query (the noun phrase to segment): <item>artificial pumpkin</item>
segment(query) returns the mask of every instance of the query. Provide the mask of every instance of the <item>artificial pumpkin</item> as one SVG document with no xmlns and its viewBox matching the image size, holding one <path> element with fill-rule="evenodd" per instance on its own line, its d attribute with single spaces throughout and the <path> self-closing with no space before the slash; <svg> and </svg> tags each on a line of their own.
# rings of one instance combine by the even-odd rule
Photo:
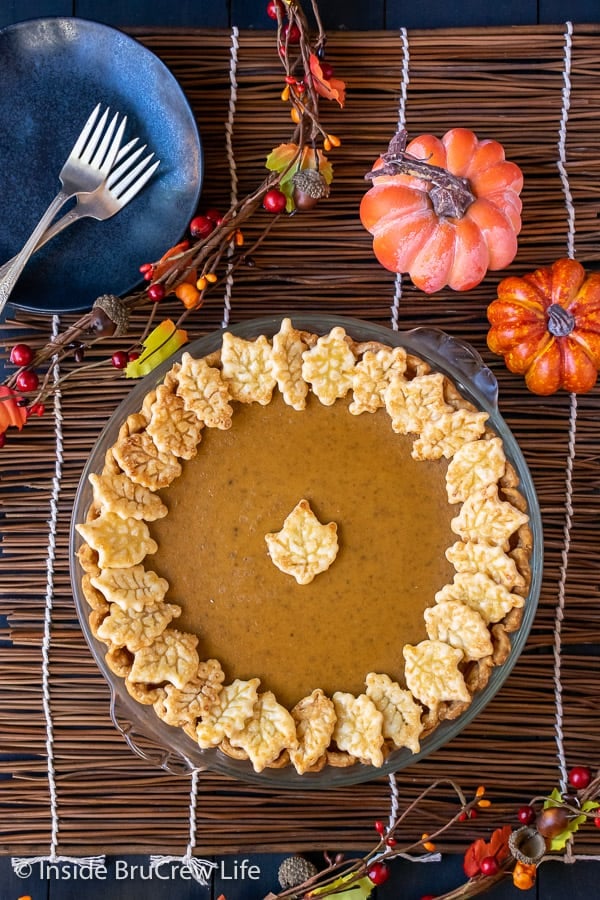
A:
<svg viewBox="0 0 600 900">
<path fill-rule="evenodd" d="M 564 258 L 522 277 L 508 277 L 499 284 L 496 298 L 488 307 L 487 314 L 491 327 L 487 337 L 488 346 L 494 353 L 503 356 L 508 370 L 524 376 L 528 388 L 535 394 L 548 395 L 562 388 L 574 393 L 588 392 L 595 384 L 600 363 L 600 273 L 587 275 L 582 265 L 573 259 Z"/>
<path fill-rule="evenodd" d="M 458 291 L 468 290 L 480 283 L 488 270 L 499 270 L 509 265 L 517 253 L 517 236 L 521 228 L 521 196 L 523 176 L 517 165 L 505 159 L 505 151 L 501 144 L 493 140 L 479 140 L 472 131 L 462 128 L 452 128 L 440 139 L 430 134 L 421 135 L 406 145 L 406 131 L 398 132 L 366 178 L 373 180 L 373 185 L 363 197 L 360 206 L 360 216 L 363 226 L 374 235 L 373 249 L 378 261 L 386 268 L 397 273 L 408 273 L 414 284 L 428 295 L 447 286 Z"/>
</svg>

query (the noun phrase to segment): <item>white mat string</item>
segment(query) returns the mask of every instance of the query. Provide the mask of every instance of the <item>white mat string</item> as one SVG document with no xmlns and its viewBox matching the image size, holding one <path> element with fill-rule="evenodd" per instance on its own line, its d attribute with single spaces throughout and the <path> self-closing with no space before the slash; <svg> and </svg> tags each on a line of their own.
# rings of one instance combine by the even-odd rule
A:
<svg viewBox="0 0 600 900">
<path fill-rule="evenodd" d="M 406 114 L 407 94 L 410 77 L 409 69 L 410 63 L 410 53 L 407 29 L 403 27 L 400 32 L 402 47 L 402 66 L 397 130 L 400 131 L 405 127 L 406 121 Z M 391 326 L 394 331 L 398 331 L 399 327 L 399 309 L 402 296 L 402 274 L 398 273 L 395 278 L 394 285 L 394 292 L 393 301 L 391 309 Z"/>
<path fill-rule="evenodd" d="M 557 592 L 554 627 L 554 671 L 553 676 L 555 696 L 555 734 L 561 793 L 566 793 L 568 785 L 568 777 L 563 726 L 564 721 L 563 692 L 561 677 L 562 628 L 565 612 L 566 589 L 573 514 L 573 471 L 576 452 L 577 408 L 577 396 L 573 392 L 570 396 L 569 433 L 565 482 L 565 516 L 563 526 L 563 546 L 561 552 L 561 562 Z M 564 52 L 562 106 L 558 145 L 559 156 L 557 164 L 561 179 L 567 216 L 567 245 L 569 258 L 575 258 L 575 213 L 568 175 L 566 145 L 571 93 L 571 56 L 573 27 L 571 22 L 567 22 L 564 41 Z M 567 843 L 564 857 L 565 861 L 572 862 L 574 858 L 572 850 L 572 839 Z"/>
<path fill-rule="evenodd" d="M 225 126 L 225 133 L 226 153 L 229 167 L 230 179 L 230 205 L 234 206 L 237 202 L 238 196 L 238 183 L 237 170 L 233 145 L 233 133 L 237 102 L 237 93 L 238 89 L 237 76 L 239 41 L 239 29 L 234 25 L 231 34 L 230 65 L 229 71 L 230 83 L 230 91 L 228 117 Z M 233 270 L 232 257 L 235 251 L 235 242 L 232 241 L 228 246 L 227 255 L 228 260 L 225 281 L 224 304 L 222 327 L 225 328 L 229 325 L 231 309 L 231 299 L 233 287 Z"/>
<path fill-rule="evenodd" d="M 150 855 L 150 865 L 152 871 L 159 872 L 161 867 L 166 864 L 177 863 L 186 867 L 196 882 L 203 886 L 208 886 L 214 869 L 218 867 L 216 862 L 196 857 L 193 854 L 196 844 L 196 819 L 199 770 L 194 768 L 191 776 L 189 814 L 189 839 L 184 856 Z"/>
<path fill-rule="evenodd" d="M 57 355 L 51 362 L 51 375 L 54 386 L 53 401 L 55 452 L 55 462 L 50 501 L 49 532 L 46 559 L 46 584 L 42 654 L 42 669 L 41 676 L 42 700 L 46 731 L 47 776 L 48 780 L 51 821 L 50 852 L 48 856 L 27 858 L 13 857 L 11 862 L 14 872 L 20 877 L 27 877 L 37 865 L 67 862 L 74 865 L 93 869 L 104 864 L 104 856 L 77 858 L 57 855 L 59 828 L 58 802 L 54 758 L 54 729 L 52 715 L 50 689 L 50 655 L 54 593 L 57 534 L 64 454 L 62 396 L 58 383 L 60 378 L 60 368 Z M 55 315 L 52 319 L 52 338 L 56 339 L 60 331 L 60 318 Z"/>
</svg>

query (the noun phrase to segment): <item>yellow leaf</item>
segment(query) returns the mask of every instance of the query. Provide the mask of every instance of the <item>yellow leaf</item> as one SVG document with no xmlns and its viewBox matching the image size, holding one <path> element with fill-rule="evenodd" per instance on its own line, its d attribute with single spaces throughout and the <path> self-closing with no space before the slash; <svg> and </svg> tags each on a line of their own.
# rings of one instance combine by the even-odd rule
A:
<svg viewBox="0 0 600 900">
<path fill-rule="evenodd" d="M 175 324 L 169 319 L 162 322 L 151 332 L 143 343 L 144 350 L 138 358 L 129 362 L 125 370 L 125 377 L 130 378 L 139 378 L 148 374 L 162 362 L 170 357 L 173 353 L 187 342 L 188 336 L 185 330 L 176 328 Z"/>
</svg>

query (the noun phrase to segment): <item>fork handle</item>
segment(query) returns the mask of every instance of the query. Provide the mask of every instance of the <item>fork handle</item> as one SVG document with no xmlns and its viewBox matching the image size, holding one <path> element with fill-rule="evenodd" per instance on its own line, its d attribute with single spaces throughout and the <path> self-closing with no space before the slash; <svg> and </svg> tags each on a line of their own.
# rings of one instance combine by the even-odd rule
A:
<svg viewBox="0 0 600 900">
<path fill-rule="evenodd" d="M 38 241 L 33 252 L 37 252 L 40 249 L 50 240 L 55 237 L 70 225 L 89 214 L 83 211 L 82 207 L 78 204 L 71 209 L 60 218 L 47 227 L 43 234 Z M 18 257 L 14 256 L 6 262 L 0 266 L 0 281 L 1 283 Z"/>
<path fill-rule="evenodd" d="M 61 190 L 51 202 L 21 250 L 8 264 L 8 270 L 0 282 L 0 312 L 1 314 L 27 262 L 35 250 L 40 239 L 56 214 L 60 209 L 73 194 Z"/>
</svg>

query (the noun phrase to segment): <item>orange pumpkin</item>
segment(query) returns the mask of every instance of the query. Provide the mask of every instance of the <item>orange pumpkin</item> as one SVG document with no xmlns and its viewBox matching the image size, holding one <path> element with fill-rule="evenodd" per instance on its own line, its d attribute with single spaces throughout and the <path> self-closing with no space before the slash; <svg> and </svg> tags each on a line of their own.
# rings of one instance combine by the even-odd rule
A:
<svg viewBox="0 0 600 900">
<path fill-rule="evenodd" d="M 528 389 L 537 394 L 549 395 L 561 388 L 576 393 L 588 392 L 595 384 L 600 366 L 600 273 L 587 275 L 580 262 L 564 258 L 522 277 L 507 277 L 498 286 L 498 296 L 488 307 L 487 314 L 491 327 L 487 337 L 488 346 L 493 352 L 503 356 L 508 370 L 524 375 Z"/>
<path fill-rule="evenodd" d="M 517 165 L 505 159 L 504 147 L 494 140 L 479 140 L 472 131 L 462 128 L 453 128 L 440 139 L 430 134 L 419 136 L 406 145 L 406 132 L 400 132 L 366 178 L 373 179 L 373 185 L 361 200 L 360 215 L 364 227 L 374 235 L 373 250 L 378 260 L 385 268 L 398 273 L 408 273 L 416 286 L 430 295 L 448 285 L 453 290 L 468 290 L 480 283 L 488 270 L 499 270 L 509 265 L 516 255 L 518 234 L 521 228 L 521 201 L 519 196 L 523 183 L 523 175 Z"/>
</svg>

